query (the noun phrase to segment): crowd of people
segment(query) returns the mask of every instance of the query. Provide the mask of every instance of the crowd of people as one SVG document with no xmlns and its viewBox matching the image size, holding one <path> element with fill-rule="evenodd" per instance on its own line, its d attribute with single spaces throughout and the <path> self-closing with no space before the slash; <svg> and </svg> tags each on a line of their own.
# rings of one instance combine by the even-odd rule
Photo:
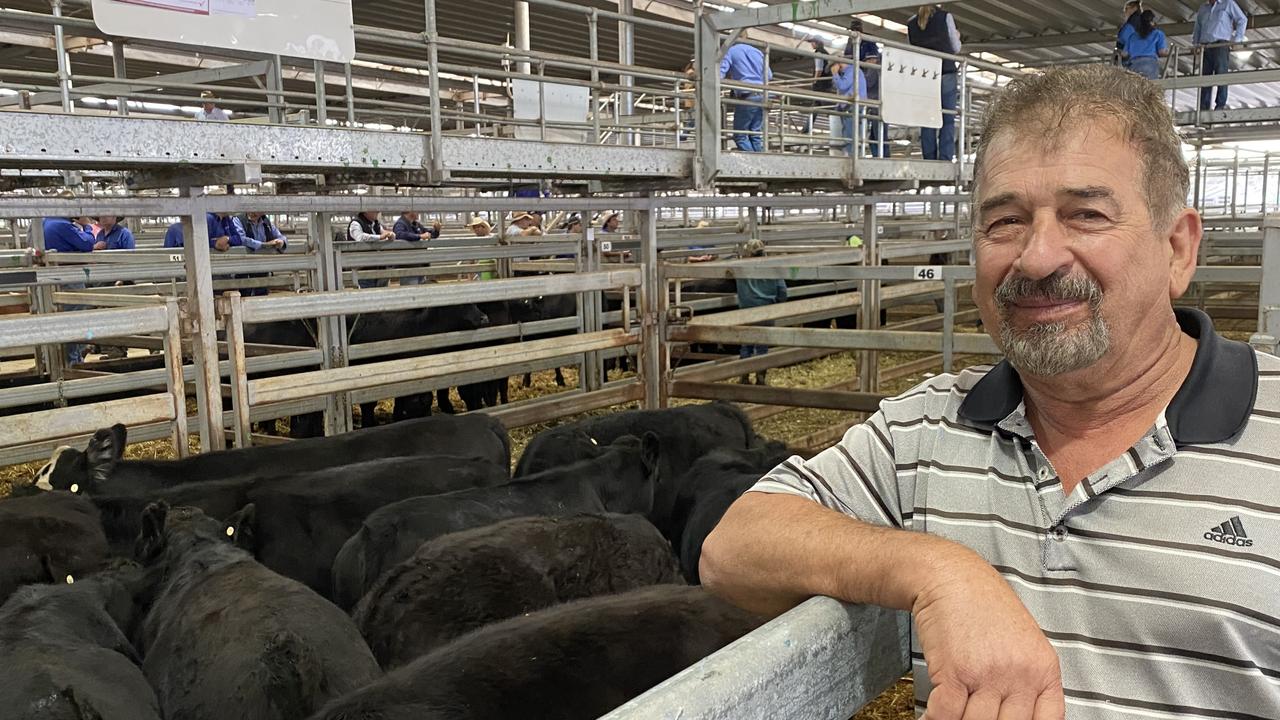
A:
<svg viewBox="0 0 1280 720">
<path fill-rule="evenodd" d="M 811 90 L 866 101 L 861 118 L 855 118 L 851 101 L 834 104 L 844 154 L 853 154 L 856 126 L 862 121 L 869 156 L 885 158 L 891 156 L 886 127 L 879 117 L 881 45 L 863 35 L 862 21 L 855 17 L 848 28 L 862 38 L 849 37 L 840 56 L 830 49 L 820 37 L 805 41 L 815 57 Z M 719 66 L 720 78 L 761 88 L 731 87 L 734 146 L 742 152 L 765 151 L 765 86 L 774 79 L 762 50 L 740 41 L 727 49 Z M 1200 71 L 1204 76 L 1229 72 L 1231 44 L 1243 42 L 1248 19 L 1235 0 L 1206 0 L 1196 14 L 1191 40 L 1194 50 L 1201 55 Z M 1158 26 L 1155 10 L 1143 7 L 1141 0 L 1129 0 L 1123 7 L 1123 22 L 1117 32 L 1115 58 L 1123 67 L 1152 80 L 1163 75 L 1162 60 L 1171 53 L 1168 38 Z M 919 128 L 922 159 L 950 161 L 955 159 L 959 78 L 957 61 L 942 58 L 938 104 L 943 113 L 941 128 Z M 960 55 L 962 44 L 954 15 L 936 4 L 925 4 L 906 22 L 908 41 L 913 46 L 950 55 Z M 1228 98 L 1228 86 L 1201 88 L 1200 109 L 1224 109 Z M 685 138 L 693 124 L 691 100 L 682 127 Z M 812 126 L 813 115 L 809 114 L 804 128 L 807 133 Z M 685 68 L 691 84 L 694 71 L 692 63 Z"/>
</svg>

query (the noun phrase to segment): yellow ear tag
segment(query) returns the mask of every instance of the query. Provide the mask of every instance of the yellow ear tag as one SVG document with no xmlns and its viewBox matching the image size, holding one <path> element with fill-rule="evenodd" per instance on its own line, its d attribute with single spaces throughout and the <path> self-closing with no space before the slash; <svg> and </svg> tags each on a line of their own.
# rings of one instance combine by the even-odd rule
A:
<svg viewBox="0 0 1280 720">
<path fill-rule="evenodd" d="M 74 579 L 72 575 L 67 575 L 65 579 L 66 584 L 71 585 L 69 584 L 74 584 Z"/>
<path fill-rule="evenodd" d="M 593 437 L 589 437 L 590 441 L 591 439 L 592 444 L 598 446 L 599 444 L 597 440 Z"/>
<path fill-rule="evenodd" d="M 234 526 L 228 526 L 226 529 L 226 533 L 227 537 L 234 537 L 235 531 Z"/>
<path fill-rule="evenodd" d="M 77 484 L 72 484 L 69 489 L 71 493 L 75 494 L 79 492 L 79 485 Z"/>
</svg>

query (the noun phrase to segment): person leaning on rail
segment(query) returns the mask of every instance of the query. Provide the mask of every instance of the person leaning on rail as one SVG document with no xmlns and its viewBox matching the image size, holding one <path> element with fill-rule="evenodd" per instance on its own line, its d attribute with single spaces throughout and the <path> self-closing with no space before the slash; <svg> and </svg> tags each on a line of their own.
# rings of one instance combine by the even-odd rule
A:
<svg viewBox="0 0 1280 720">
<path fill-rule="evenodd" d="M 1280 511 L 1280 359 L 1219 336 L 1206 313 L 1173 305 L 1193 281 L 1202 231 L 1201 216 L 1187 207 L 1188 167 L 1161 87 L 1115 66 L 1090 64 L 1019 77 L 991 100 L 976 151 L 973 230 L 976 273 L 972 294 L 985 327 L 1006 357 L 997 364 L 940 376 L 880 404 L 880 410 L 812 460 L 787 459 L 736 502 L 704 544 L 699 574 L 707 588 L 748 609 L 777 614 L 816 594 L 910 611 L 917 708 L 930 720 L 1116 720 L 1124 718 L 1272 718 L 1280 708 Z"/>
</svg>

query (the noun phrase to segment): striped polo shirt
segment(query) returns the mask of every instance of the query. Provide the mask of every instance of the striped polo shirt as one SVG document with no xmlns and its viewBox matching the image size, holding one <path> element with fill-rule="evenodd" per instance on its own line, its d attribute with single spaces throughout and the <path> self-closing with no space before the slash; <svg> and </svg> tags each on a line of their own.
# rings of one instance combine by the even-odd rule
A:
<svg viewBox="0 0 1280 720">
<path fill-rule="evenodd" d="M 1183 331 L 1199 341 L 1190 375 L 1155 424 L 1136 444 L 1092 474 L 1067 495 L 1026 418 L 1021 381 L 1008 362 L 937 377 L 896 398 L 884 400 L 874 417 L 848 431 L 841 443 L 806 462 L 793 456 L 762 479 L 753 491 L 796 494 L 874 524 L 936 534 L 972 548 L 1000 572 L 1038 622 L 1060 657 L 1069 720 L 1130 720 L 1134 718 L 1220 718 L 1244 720 L 1280 719 L 1280 360 L 1219 336 L 1203 312 L 1179 309 L 1176 314 Z M 922 712 L 931 687 L 917 637 L 913 633 L 912 650 L 917 712 Z"/>
</svg>

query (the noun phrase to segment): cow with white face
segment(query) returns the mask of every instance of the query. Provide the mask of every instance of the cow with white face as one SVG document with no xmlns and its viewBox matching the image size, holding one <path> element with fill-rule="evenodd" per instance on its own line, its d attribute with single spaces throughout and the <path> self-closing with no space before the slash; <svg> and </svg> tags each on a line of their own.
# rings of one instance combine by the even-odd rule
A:
<svg viewBox="0 0 1280 720">
<path fill-rule="evenodd" d="M 63 445 L 56 448 L 53 453 L 50 461 L 41 467 L 35 478 L 34 484 L 39 490 L 50 491 L 55 489 L 52 481 L 56 467 L 62 455 L 67 451 L 72 450 L 70 446 Z M 81 489 L 79 483 L 71 482 L 66 489 L 73 493 L 78 493 Z"/>
</svg>

